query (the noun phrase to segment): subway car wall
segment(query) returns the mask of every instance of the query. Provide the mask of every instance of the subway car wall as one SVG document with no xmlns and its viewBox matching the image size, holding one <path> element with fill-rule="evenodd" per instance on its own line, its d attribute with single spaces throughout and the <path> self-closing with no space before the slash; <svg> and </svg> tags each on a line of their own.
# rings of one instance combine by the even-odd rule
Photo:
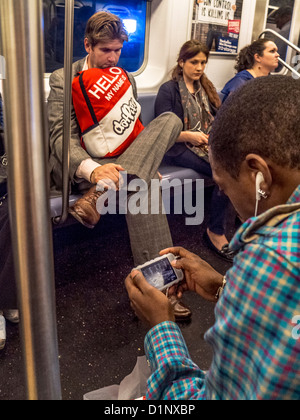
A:
<svg viewBox="0 0 300 420">
<path fill-rule="evenodd" d="M 87 20 L 93 12 L 104 9 L 119 15 L 125 22 L 129 35 L 129 43 L 124 48 L 120 65 L 135 75 L 139 93 L 151 93 L 156 92 L 161 84 L 167 80 L 176 61 L 180 47 L 186 40 L 191 39 L 195 0 L 154 0 L 150 1 L 142 0 L 87 1 L 75 1 L 74 34 L 74 61 L 84 56 L 85 52 L 83 45 L 84 29 Z M 48 81 L 50 73 L 57 68 L 63 67 L 63 31 L 64 1 L 43 0 L 44 8 L 45 47 L 46 69 L 45 81 L 46 97 L 49 93 L 49 85 Z M 226 54 L 212 53 L 208 64 L 207 71 L 208 76 L 220 91 L 227 80 L 234 75 L 234 66 L 235 54 Z M 251 41 L 256 2 L 252 0 L 242 0 L 242 6 L 241 27 L 239 37 L 239 49 Z"/>
<path fill-rule="evenodd" d="M 135 75 L 139 93 L 155 93 L 161 84 L 169 78 L 171 70 L 176 62 L 179 50 L 182 44 L 193 36 L 192 32 L 195 19 L 199 19 L 199 0 L 115 0 L 111 1 L 85 0 L 80 1 L 75 0 L 74 33 L 74 61 L 84 56 L 85 52 L 83 45 L 84 30 L 86 22 L 92 13 L 99 10 L 107 10 L 118 15 L 122 18 L 129 33 L 129 42 L 125 44 L 119 65 Z M 283 0 L 233 0 L 231 6 L 236 11 L 231 17 L 236 21 L 240 21 L 236 53 L 223 53 L 212 51 L 206 71 L 208 76 L 220 91 L 225 83 L 235 74 L 234 65 L 237 52 L 259 35 L 269 24 L 273 12 L 287 2 Z M 63 66 L 63 38 L 62 34 L 64 10 L 64 2 L 60 0 L 43 0 L 44 7 L 46 74 L 45 78 L 46 98 L 49 92 L 48 75 L 55 69 Z M 294 13 L 292 28 L 290 40 L 298 45 L 300 21 L 299 23 L 300 0 L 291 0 Z M 222 32 L 227 31 L 227 20 Z M 210 1 L 203 4 L 216 4 Z"/>
<path fill-rule="evenodd" d="M 139 93 L 153 93 L 157 92 L 161 84 L 170 77 L 170 73 L 177 59 L 179 49 L 184 42 L 192 37 L 192 30 L 195 17 L 195 9 L 198 5 L 198 0 L 115 0 L 111 1 L 85 0 L 75 0 L 74 21 L 74 37 L 73 62 L 85 56 L 85 51 L 83 43 L 85 25 L 89 17 L 96 11 L 104 9 L 119 15 L 124 21 L 129 33 L 129 42 L 125 44 L 122 54 L 120 65 L 134 74 L 137 84 Z M 44 25 L 45 63 L 45 98 L 49 96 L 49 76 L 55 69 L 63 67 L 64 21 L 64 0 L 43 0 Z M 266 28 L 270 26 L 272 12 L 287 2 L 283 0 L 233 0 L 232 3 L 239 6 L 239 14 L 235 16 L 240 20 L 237 52 L 254 39 Z M 226 54 L 212 52 L 205 72 L 219 91 L 235 73 L 234 67 L 236 54 Z M 289 39 L 298 46 L 300 31 L 300 0 L 291 0 L 294 8 L 294 16 Z"/>
</svg>

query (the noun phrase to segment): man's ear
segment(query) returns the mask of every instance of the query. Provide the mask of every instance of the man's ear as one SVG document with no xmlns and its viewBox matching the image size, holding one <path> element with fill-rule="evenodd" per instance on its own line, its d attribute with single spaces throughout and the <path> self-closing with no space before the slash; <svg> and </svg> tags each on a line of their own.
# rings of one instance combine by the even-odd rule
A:
<svg viewBox="0 0 300 420">
<path fill-rule="evenodd" d="M 88 40 L 88 38 L 85 38 L 84 41 L 84 46 L 87 53 L 90 54 L 91 50 L 92 52 L 92 47 Z"/>
<path fill-rule="evenodd" d="M 272 174 L 269 166 L 267 162 L 260 156 L 256 154 L 250 153 L 252 154 L 247 155 L 245 159 L 244 164 L 246 165 L 247 169 L 250 173 L 251 178 L 253 178 L 254 183 L 255 181 L 259 172 L 262 174 L 263 178 L 263 183 L 262 187 L 266 192 L 270 191 L 270 190 L 273 180 Z"/>
</svg>

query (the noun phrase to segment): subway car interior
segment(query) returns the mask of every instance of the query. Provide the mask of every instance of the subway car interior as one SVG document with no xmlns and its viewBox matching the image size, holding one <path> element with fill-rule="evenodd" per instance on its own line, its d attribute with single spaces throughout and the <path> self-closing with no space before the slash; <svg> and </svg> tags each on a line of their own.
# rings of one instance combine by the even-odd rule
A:
<svg viewBox="0 0 300 420">
<path fill-rule="evenodd" d="M 210 53 L 205 72 L 214 85 L 221 99 L 223 86 L 235 75 L 236 56 L 245 46 L 260 38 L 267 37 L 276 43 L 280 57 L 275 74 L 300 78 L 300 0 L 54 0 L 0 0 L 1 50 L 1 90 L 4 112 L 4 133 L 8 156 L 8 190 L 11 230 L 20 319 L 18 324 L 6 320 L 6 342 L 0 353 L 0 400 L 81 400 L 93 391 L 119 383 L 133 370 L 138 357 L 144 356 L 144 339 L 148 328 L 136 316 L 130 305 L 124 282 L 134 265 L 125 214 L 104 214 L 94 229 L 88 229 L 72 217 L 67 210 L 81 197 L 81 192 L 70 187 L 68 171 L 71 104 L 71 64 L 86 57 L 84 38 L 87 21 L 94 13 L 104 10 L 120 17 L 128 34 L 118 65 L 134 76 L 144 127 L 155 118 L 154 103 L 160 86 L 170 79 L 181 46 L 190 39 L 196 39 L 207 45 Z M 162 191 L 166 191 L 173 180 L 181 180 L 170 196 L 164 195 L 172 204 L 167 217 L 174 245 L 183 247 L 200 256 L 224 276 L 232 263 L 222 258 L 206 243 L 205 233 L 210 214 L 210 202 L 215 184 L 211 178 L 190 168 L 176 166 L 163 161 L 159 168 Z M 64 104 L 63 189 L 61 194 L 50 189 L 48 157 L 49 151 L 49 131 L 47 113 L 51 73 L 65 67 Z M 192 312 L 192 318 L 178 322 L 193 361 L 204 371 L 209 369 L 213 357 L 212 350 L 203 337 L 215 320 L 215 305 L 189 291 L 182 299 Z M 196 207 L 192 205 L 193 213 L 182 204 L 179 212 L 175 201 L 188 193 L 197 201 L 200 196 L 204 214 L 202 220 L 192 223 L 198 216 Z M 226 213 L 226 236 L 230 241 L 241 223 L 231 204 Z M 288 11 L 288 16 L 283 23 L 277 19 L 279 9 Z"/>
</svg>

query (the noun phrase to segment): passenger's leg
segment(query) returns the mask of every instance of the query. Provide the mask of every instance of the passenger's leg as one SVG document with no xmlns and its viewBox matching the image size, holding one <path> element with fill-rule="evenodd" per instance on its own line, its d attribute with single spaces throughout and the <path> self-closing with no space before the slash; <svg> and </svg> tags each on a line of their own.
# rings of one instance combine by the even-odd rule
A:
<svg viewBox="0 0 300 420">
<path fill-rule="evenodd" d="M 173 245 L 172 239 L 166 215 L 164 214 L 162 200 L 160 190 L 156 197 L 151 197 L 151 188 L 150 185 L 143 192 L 139 191 L 138 194 L 140 198 L 138 205 L 142 212 L 148 214 L 142 214 L 139 212 L 135 215 L 130 206 L 130 200 L 134 198 L 134 192 L 128 194 L 128 205 L 126 218 L 134 261 L 135 266 L 140 265 L 154 258 L 158 257 L 160 251 Z M 151 203 L 153 204 L 153 199 L 160 201 L 154 205 L 158 214 L 152 214 Z"/>
<path fill-rule="evenodd" d="M 165 113 L 151 122 L 124 153 L 117 159 L 117 163 L 121 165 L 131 177 L 135 176 L 146 181 L 146 185 L 150 186 L 151 180 L 157 178 L 157 171 L 166 152 L 175 143 L 181 132 L 182 128 L 182 123 L 178 117 L 172 113 Z M 127 220 L 128 227 L 135 264 L 141 264 L 153 258 L 158 256 L 160 250 L 172 246 L 173 244 L 166 216 L 162 210 L 161 196 L 160 199 L 159 214 L 151 214 L 151 210 L 150 206 L 151 202 L 150 188 L 149 187 L 143 199 L 148 200 L 148 214 L 132 214 L 128 209 Z"/>
<path fill-rule="evenodd" d="M 166 113 L 152 121 L 118 160 L 118 163 L 122 165 L 129 174 L 145 180 L 148 187 L 144 197 L 148 205 L 148 210 L 147 214 L 133 214 L 129 211 L 126 217 L 127 221 L 133 255 L 135 265 L 139 265 L 158 256 L 160 250 L 172 246 L 173 244 L 166 215 L 162 212 L 162 203 L 161 194 L 159 194 L 159 209 L 158 214 L 152 214 L 150 204 L 153 199 L 151 196 L 149 187 L 152 179 L 158 178 L 157 171 L 166 152 L 174 145 L 182 130 L 182 123 L 178 117 L 171 113 Z M 180 301 L 175 296 L 171 296 L 170 301 L 174 309 L 175 319 L 179 321 L 186 321 L 191 318 L 192 312 Z M 129 194 L 128 201 L 132 198 Z"/>
<path fill-rule="evenodd" d="M 177 156 L 171 157 L 167 156 L 166 161 L 167 159 L 167 163 L 172 164 L 183 167 L 192 169 L 209 177 L 212 178 L 212 172 L 210 164 L 205 160 L 199 157 L 189 149 L 187 147 L 184 152 Z"/>
<path fill-rule="evenodd" d="M 150 123 L 125 152 L 113 162 L 121 165 L 129 175 L 128 182 L 135 177 L 145 180 L 147 185 L 150 185 L 152 179 L 157 178 L 157 171 L 166 152 L 176 141 L 182 129 L 182 122 L 174 113 L 167 113 L 162 115 Z M 134 260 L 136 264 L 141 264 L 157 256 L 160 250 L 173 245 L 167 219 L 160 205 L 158 214 L 151 214 L 151 204 L 150 187 L 145 193 L 144 199 L 148 200 L 149 206 L 148 214 L 132 214 L 129 208 L 126 216 Z M 84 198 L 87 208 L 90 201 L 93 207 L 92 217 L 88 214 L 86 226 L 92 227 L 94 224 L 96 208 L 97 194 L 88 183 L 90 189 Z M 83 210 L 80 211 L 80 218 L 84 219 Z M 133 194 L 129 193 L 128 201 Z M 102 164 L 110 161 L 103 160 Z M 87 214 L 85 207 L 84 213 Z"/>
<path fill-rule="evenodd" d="M 144 180 L 148 183 L 154 178 L 166 152 L 174 145 L 182 130 L 182 122 L 174 113 L 164 113 L 150 123 L 123 154 L 117 159 L 117 163 L 121 165 L 130 175 L 135 175 L 139 178 Z"/>
<path fill-rule="evenodd" d="M 125 171 L 129 174 L 144 180 L 148 183 L 156 176 L 157 171 L 166 152 L 175 142 L 179 135 L 182 129 L 182 124 L 179 118 L 173 113 L 167 113 L 162 115 L 150 123 L 123 154 L 117 158 L 105 159 L 99 160 L 100 164 L 104 165 L 107 163 L 117 163 L 124 167 Z M 96 208 L 96 203 L 102 193 L 96 190 L 96 187 L 87 182 L 83 182 L 77 186 L 85 193 L 82 198 L 75 203 L 69 210 L 69 211 L 76 219 L 87 227 L 92 228 L 98 223 L 100 216 Z"/>
<path fill-rule="evenodd" d="M 126 216 L 135 266 L 142 264 L 158 256 L 160 251 L 173 245 L 167 219 L 163 212 L 161 192 L 155 191 L 153 196 L 150 186 L 148 186 L 141 195 L 141 191 L 138 192 L 139 202 L 139 206 L 143 212 L 145 209 L 147 214 L 140 213 L 136 214 L 129 210 Z M 190 319 L 192 315 L 191 310 L 174 296 L 169 296 L 170 302 L 173 307 L 176 321 L 186 321 Z M 128 207 L 130 207 L 130 200 L 133 199 L 135 204 L 137 199 L 134 193 L 128 195 Z M 151 204 L 155 209 L 155 215 L 152 211 Z"/>
<path fill-rule="evenodd" d="M 9 218 L 8 207 L 8 199 L 0 199 L 0 270 L 0 309 L 13 309 L 17 308 L 17 297 L 15 280 L 13 258 L 11 235 Z"/>
<path fill-rule="evenodd" d="M 15 322 L 19 322 L 19 314 L 17 310 L 12 311 L 11 308 L 17 308 L 17 296 L 14 271 L 13 256 L 10 226 L 8 208 L 8 199 L 2 197 L 0 200 L 0 310 L 0 351 L 5 347 L 6 339 L 6 326 L 5 317 L 6 315 L 8 320 Z M 11 319 L 10 315 L 13 315 Z"/>
<path fill-rule="evenodd" d="M 227 211 L 230 202 L 228 198 L 224 193 L 220 192 L 219 188 L 216 186 L 212 192 L 210 212 L 210 216 L 208 226 L 210 231 L 217 235 L 224 235 L 225 231 L 225 223 Z"/>
<path fill-rule="evenodd" d="M 207 235 L 212 243 L 218 250 L 222 250 L 224 245 L 228 244 L 228 241 L 225 235 L 225 224 L 226 214 L 230 200 L 222 193 L 220 193 L 218 186 L 215 185 L 211 200 Z M 168 157 L 167 162 L 184 167 L 190 168 L 211 178 L 213 177 L 210 164 L 196 155 L 191 150 L 187 149 L 181 155 L 173 157 Z"/>
</svg>

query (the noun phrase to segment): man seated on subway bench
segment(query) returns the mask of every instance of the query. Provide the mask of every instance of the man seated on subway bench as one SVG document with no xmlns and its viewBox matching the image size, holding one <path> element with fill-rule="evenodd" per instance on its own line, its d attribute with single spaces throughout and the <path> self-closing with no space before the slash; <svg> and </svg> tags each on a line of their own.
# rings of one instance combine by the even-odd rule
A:
<svg viewBox="0 0 300 420">
<path fill-rule="evenodd" d="M 100 219 L 100 215 L 96 207 L 97 201 L 103 193 L 96 188 L 102 180 L 106 186 L 108 180 L 113 182 L 117 190 L 119 189 L 120 172 L 126 171 L 129 177 L 136 177 L 143 180 L 149 185 L 152 179 L 158 178 L 157 172 L 166 151 L 174 144 L 182 129 L 182 123 L 174 113 L 166 113 L 150 123 L 121 154 L 114 156 L 97 156 L 93 153 L 88 153 L 88 147 L 83 147 L 81 142 L 82 130 L 78 121 L 78 115 L 73 106 L 71 120 L 70 159 L 70 167 L 69 174 L 72 185 L 86 194 L 70 209 L 70 213 L 83 224 L 88 227 L 94 227 Z M 94 14 L 88 21 L 85 34 L 84 45 L 88 56 L 74 63 L 72 69 L 73 78 L 92 69 L 116 69 L 120 57 L 124 42 L 129 39 L 121 19 L 110 13 L 101 11 Z M 134 262 L 137 266 L 158 256 L 160 250 L 173 245 L 167 219 L 160 205 L 159 214 L 139 214 L 132 214 L 127 210 L 126 218 Z M 61 191 L 62 187 L 63 116 L 63 102 L 64 72 L 62 68 L 52 74 L 50 78 L 50 94 L 48 100 L 48 112 L 50 135 L 50 164 L 52 187 L 57 191 Z M 137 91 L 134 78 L 125 72 L 131 84 L 135 102 L 137 98 Z M 127 199 L 131 196 L 128 192 Z M 151 201 L 149 196 L 149 206 Z"/>
</svg>

